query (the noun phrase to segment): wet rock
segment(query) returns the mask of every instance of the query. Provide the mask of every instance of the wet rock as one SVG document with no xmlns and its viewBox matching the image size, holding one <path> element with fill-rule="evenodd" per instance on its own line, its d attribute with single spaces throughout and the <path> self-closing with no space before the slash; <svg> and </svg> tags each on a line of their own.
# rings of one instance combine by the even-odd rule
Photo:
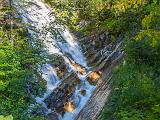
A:
<svg viewBox="0 0 160 120">
<path fill-rule="evenodd" d="M 79 95 L 78 96 L 74 96 L 74 99 L 72 100 L 73 104 L 77 107 L 79 105 L 81 98 Z"/>
<path fill-rule="evenodd" d="M 88 75 L 87 80 L 90 84 L 95 85 L 97 84 L 100 79 L 101 73 L 102 75 L 101 71 L 97 71 L 99 72 L 93 72 Z"/>
<path fill-rule="evenodd" d="M 76 86 L 81 82 L 76 73 L 72 72 L 74 73 L 71 73 L 66 77 L 65 78 L 61 84 L 52 92 L 48 98 L 46 98 L 44 102 L 45 102 L 48 108 L 56 112 L 57 112 L 63 116 L 64 112 L 65 114 L 65 109 L 66 108 L 68 104 L 65 103 L 69 103 L 67 102 L 71 101 L 73 102 L 73 105 L 71 103 L 71 106 L 76 106 L 79 103 L 74 102 L 75 97 L 74 94 L 76 90 Z M 64 105 L 66 105 L 66 107 L 64 109 Z"/>
<path fill-rule="evenodd" d="M 46 115 L 46 111 L 48 111 L 47 108 L 46 108 L 42 105 L 38 105 L 40 104 L 36 105 L 33 109 L 32 107 L 32 114 L 36 116 L 42 116 Z"/>
<path fill-rule="evenodd" d="M 92 47 L 93 48 L 89 48 L 85 53 L 85 55 L 88 59 L 87 60 L 91 58 L 92 58 L 92 56 L 96 54 L 97 51 Z"/>
<path fill-rule="evenodd" d="M 55 106 L 55 111 L 59 113 L 63 113 L 64 112 L 63 105 L 64 104 L 63 101 L 58 101 L 57 104 L 55 104 L 54 108 Z"/>
<path fill-rule="evenodd" d="M 67 94 L 69 95 L 75 91 L 75 87 L 73 86 L 69 86 L 66 91 Z"/>
<path fill-rule="evenodd" d="M 103 41 L 104 43 L 105 41 L 106 40 L 107 40 L 109 36 L 109 33 L 108 32 L 104 32 L 99 35 L 99 40 Z"/>
<path fill-rule="evenodd" d="M 59 117 L 57 113 L 53 112 L 48 115 L 48 120 L 59 120 Z"/>
<path fill-rule="evenodd" d="M 70 98 L 72 101 L 73 97 L 73 93 L 75 92 L 75 86 L 67 84 L 64 84 L 66 85 L 62 87 L 64 88 L 59 88 L 52 93 L 45 101 L 45 102 L 50 109 L 54 110 L 59 113 L 63 115 L 64 111 L 64 105 Z"/>
<path fill-rule="evenodd" d="M 75 84 L 80 84 L 81 82 L 81 80 L 80 79 L 76 79 L 75 82 Z"/>
<path fill-rule="evenodd" d="M 73 30 L 70 30 L 70 31 L 75 38 L 77 38 L 77 40 L 81 40 L 79 39 L 84 37 L 84 34 L 82 32 Z"/>
<path fill-rule="evenodd" d="M 61 64 L 55 68 L 56 71 L 59 78 L 62 79 L 63 79 L 68 72 L 67 67 L 67 65 L 63 62 L 65 61 L 61 62 Z"/>
<path fill-rule="evenodd" d="M 80 94 L 84 96 L 86 95 L 86 89 L 85 91 L 84 89 L 80 91 Z"/>
<path fill-rule="evenodd" d="M 69 74 L 67 67 L 68 69 L 68 66 L 65 62 L 64 58 L 62 56 L 54 54 L 50 54 L 52 55 L 49 55 L 48 59 L 49 57 L 49 63 L 55 67 L 55 70 L 57 74 L 60 79 L 63 79 L 68 72 Z"/>
<path fill-rule="evenodd" d="M 64 110 L 67 112 L 73 112 L 74 111 L 76 107 L 73 102 L 66 102 L 64 105 Z"/>
<path fill-rule="evenodd" d="M 88 59 L 88 63 L 92 66 L 95 66 L 97 62 L 101 57 L 101 55 L 99 51 L 98 53 L 94 54 L 94 56 L 92 58 Z"/>
<path fill-rule="evenodd" d="M 64 71 L 61 70 L 60 67 L 56 67 L 55 69 L 59 78 L 62 79 L 64 75 Z"/>
<path fill-rule="evenodd" d="M 82 75 L 86 74 L 85 68 L 76 63 L 72 63 L 72 64 L 78 73 Z"/>
</svg>

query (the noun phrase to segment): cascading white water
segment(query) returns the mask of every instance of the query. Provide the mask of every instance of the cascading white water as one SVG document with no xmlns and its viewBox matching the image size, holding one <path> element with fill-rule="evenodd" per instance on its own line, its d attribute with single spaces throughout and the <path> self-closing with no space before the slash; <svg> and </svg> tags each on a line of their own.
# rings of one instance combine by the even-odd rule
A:
<svg viewBox="0 0 160 120">
<path fill-rule="evenodd" d="M 80 101 L 77 107 L 73 112 L 69 113 L 65 113 L 62 119 L 63 120 L 74 120 L 80 111 L 84 106 L 90 97 L 92 93 L 95 88 L 95 86 L 91 86 L 86 79 L 85 79 L 88 73 L 84 75 L 80 75 L 80 74 L 76 72 L 76 70 L 68 58 L 65 54 L 70 54 L 74 62 L 79 64 L 87 69 L 87 64 L 80 47 L 76 41 L 74 39 L 67 28 L 65 28 L 65 30 L 62 26 L 58 25 L 54 27 L 59 27 L 63 28 L 64 30 L 65 31 L 59 31 L 59 32 L 63 38 L 64 42 L 59 39 L 52 34 L 52 27 L 50 31 L 50 26 L 53 22 L 54 24 L 55 17 L 51 15 L 50 16 L 51 10 L 51 9 L 46 6 L 41 0 L 27 0 L 26 3 L 22 3 L 22 1 L 14 0 L 14 2 L 17 6 L 18 9 L 22 14 L 22 18 L 25 23 L 30 23 L 32 27 L 33 27 L 39 32 L 35 32 L 29 28 L 28 27 L 29 34 L 30 32 L 31 37 L 37 37 L 38 35 L 38 39 L 41 39 L 45 45 L 47 50 L 48 50 L 48 54 L 57 54 L 61 55 L 64 59 L 66 64 L 68 64 L 69 68 L 75 72 L 84 84 L 77 88 L 76 87 L 76 91 L 74 94 L 75 98 L 78 98 Z M 39 68 L 39 71 L 42 72 L 42 76 L 47 82 L 47 90 L 43 97 L 42 98 L 38 97 L 36 97 L 36 99 L 38 103 L 43 103 L 44 99 L 51 94 L 53 90 L 57 87 L 59 83 L 64 81 L 60 81 L 55 70 L 54 71 L 54 67 L 49 64 L 44 64 L 43 66 Z M 82 89 L 86 89 L 86 95 L 82 96 L 79 91 Z M 19 6 L 21 6 L 22 7 L 18 7 Z"/>
</svg>

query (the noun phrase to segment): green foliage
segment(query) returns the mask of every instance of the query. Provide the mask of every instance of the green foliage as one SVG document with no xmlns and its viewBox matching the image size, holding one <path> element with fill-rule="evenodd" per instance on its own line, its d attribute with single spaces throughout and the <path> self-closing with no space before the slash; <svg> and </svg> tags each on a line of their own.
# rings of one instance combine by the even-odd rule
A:
<svg viewBox="0 0 160 120">
<path fill-rule="evenodd" d="M 120 120 L 158 120 L 160 117 L 160 109 L 159 111 L 160 106 L 159 102 L 160 98 L 160 45 L 160 30 L 159 28 L 160 24 L 158 20 L 160 18 L 158 10 L 159 10 L 159 5 L 158 1 L 150 1 L 143 9 L 145 14 L 146 14 L 143 18 L 140 23 L 142 24 L 135 36 L 129 37 L 125 43 L 125 51 L 127 55 L 124 60 L 126 61 L 121 65 L 119 67 L 114 73 L 113 78 L 115 84 L 112 95 L 109 100 L 104 109 L 101 115 L 101 119 L 108 120 L 113 120 L 111 119 Z"/>
<path fill-rule="evenodd" d="M 140 40 L 147 39 L 148 43 L 153 47 L 158 47 L 160 43 L 159 42 L 160 31 L 159 30 L 160 26 L 159 28 L 160 22 L 159 24 L 160 15 L 158 11 L 160 10 L 159 5 L 160 4 L 153 3 L 152 4 L 147 6 L 147 10 L 149 13 L 149 15 L 147 15 L 143 18 L 142 23 L 143 28 L 135 38 L 136 40 Z"/>
<path fill-rule="evenodd" d="M 111 0 L 113 1 L 107 0 L 64 0 L 45 0 L 46 2 L 50 4 L 53 9 L 55 14 L 57 17 L 57 19 L 66 24 L 72 29 L 77 30 L 75 31 L 80 31 L 87 35 L 93 35 L 97 36 L 101 33 L 105 31 L 109 32 L 109 36 L 113 36 L 108 38 L 110 39 L 108 40 L 115 42 L 115 39 L 117 39 L 121 36 L 131 31 L 137 30 L 141 25 L 141 21 L 146 13 L 147 12 L 143 10 L 143 7 L 147 5 L 149 1 L 147 0 L 143 0 L 143 2 L 140 0 Z"/>
<path fill-rule="evenodd" d="M 160 7 L 159 0 L 75 0 L 44 0 L 53 7 L 53 11 L 56 15 L 58 22 L 68 25 L 72 29 L 80 31 L 88 35 L 93 35 L 97 36 L 104 31 L 109 33 L 108 39 L 113 42 L 119 38 L 124 36 L 128 38 L 125 43 L 125 49 L 126 55 L 124 64 L 120 65 L 118 69 L 114 71 L 113 78 L 115 85 L 113 89 L 113 93 L 102 113 L 101 118 L 105 120 L 158 120 L 160 116 L 160 73 Z M 41 48 L 43 47 L 39 41 L 35 41 L 35 47 L 32 46 L 30 41 L 27 37 L 27 32 L 24 25 L 18 20 L 12 16 L 13 12 L 14 12 L 8 4 L 4 7 L 0 6 L 0 73 L 0 114 L 3 115 L 13 115 L 14 119 L 19 120 L 44 120 L 47 118 L 36 116 L 28 116 L 27 111 L 28 107 L 33 101 L 27 89 L 27 85 L 32 85 L 34 90 L 32 94 L 37 95 L 39 92 L 39 85 L 43 90 L 45 84 L 39 75 L 35 72 L 39 64 L 43 63 L 41 53 Z M 60 56 L 50 55 L 47 59 L 49 63 L 59 64 L 61 60 Z M 5 18 L 5 14 L 10 17 Z M 20 27 L 17 23 L 21 23 Z M 37 79 L 34 81 L 35 75 Z M 1 118 L 6 119 L 2 116 L 0 116 Z M 41 79 L 41 81 L 37 80 Z"/>
<path fill-rule="evenodd" d="M 5 117 L 0 115 L 0 120 L 13 120 L 13 116 L 11 115 Z"/>
<path fill-rule="evenodd" d="M 3 12 L 2 18 L 0 24 L 1 24 L 0 31 L 0 115 L 3 115 L 8 117 L 6 117 L 0 116 L 0 119 L 7 120 L 12 120 L 13 118 L 16 120 L 27 120 L 32 119 L 36 120 L 28 115 L 27 112 L 28 108 L 31 103 L 36 102 L 32 99 L 30 91 L 29 93 L 28 89 L 28 85 L 30 85 L 34 84 L 34 87 L 32 87 L 33 91 L 39 91 L 41 88 L 44 89 L 45 83 L 40 81 L 38 82 L 36 81 L 34 76 L 32 75 L 36 75 L 35 69 L 36 70 L 38 65 L 39 65 L 43 62 L 42 57 L 40 54 L 43 52 L 41 47 L 42 47 L 40 42 L 35 41 L 35 43 L 36 47 L 33 47 L 32 44 L 28 38 L 27 32 L 25 26 L 21 22 L 19 19 L 15 18 L 12 15 L 13 12 L 8 5 L 4 5 L 2 10 Z M 7 116 L 8 115 L 13 115 L 11 116 Z M 6 16 L 10 16 L 9 18 Z M 35 95 L 33 92 L 32 94 Z M 37 75 L 36 78 L 38 78 Z"/>
<path fill-rule="evenodd" d="M 105 119 L 109 120 L 113 118 L 115 119 L 122 120 L 142 120 L 144 119 L 151 120 L 150 118 L 154 119 L 158 119 L 159 117 L 159 110 L 158 112 L 159 106 L 159 101 L 160 97 L 159 96 L 160 92 L 160 87 L 156 87 L 155 84 L 158 84 L 154 80 L 154 70 L 152 67 L 145 65 L 134 64 L 129 62 L 127 62 L 123 65 L 119 66 L 118 70 L 115 71 L 114 74 L 113 80 L 115 81 L 115 85 L 114 89 L 113 94 L 110 99 L 109 102 L 104 109 L 102 113 L 102 119 L 107 120 Z M 157 105 L 157 109 L 153 109 L 156 107 Z"/>
</svg>

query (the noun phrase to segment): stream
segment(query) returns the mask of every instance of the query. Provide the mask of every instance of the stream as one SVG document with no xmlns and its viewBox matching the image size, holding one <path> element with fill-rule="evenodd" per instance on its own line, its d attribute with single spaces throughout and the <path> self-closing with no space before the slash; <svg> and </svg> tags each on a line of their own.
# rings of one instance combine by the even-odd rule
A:
<svg viewBox="0 0 160 120">
<path fill-rule="evenodd" d="M 56 66 L 49 63 L 43 64 L 43 66 L 39 67 L 38 71 L 42 74 L 42 78 L 46 80 L 47 84 L 46 92 L 44 93 L 43 97 L 35 96 L 36 102 L 43 105 L 46 109 L 46 114 L 49 114 L 53 112 L 58 115 L 57 120 L 74 120 L 81 110 L 85 105 L 91 96 L 93 92 L 96 87 L 90 84 L 86 79 L 89 73 L 91 73 L 90 69 L 87 64 L 86 59 L 83 54 L 81 46 L 78 43 L 70 32 L 68 28 L 54 23 L 55 19 L 54 14 L 53 16 L 52 11 L 42 0 L 27 0 L 27 2 L 22 1 L 14 0 L 14 4 L 18 6 L 17 7 L 21 14 L 21 17 L 26 24 L 31 24 L 28 28 L 29 33 L 31 37 L 43 41 L 47 54 L 51 55 L 55 54 L 61 56 L 64 62 L 67 73 L 69 73 L 65 75 L 72 75 L 66 79 L 60 78 L 57 72 Z M 61 93 L 58 91 L 63 91 L 67 85 L 73 86 L 75 87 L 71 87 L 71 93 Z M 67 82 L 71 79 L 80 79 L 80 84 L 74 84 L 76 83 L 70 85 L 70 82 Z M 65 107 L 66 104 L 67 110 L 60 110 L 57 108 Z M 85 91 L 84 95 L 81 94 L 81 90 Z M 75 103 L 74 110 L 72 107 L 74 106 L 70 103 Z M 84 72 L 79 72 L 82 68 Z M 57 104 L 61 104 L 58 107 Z M 57 107 L 53 104 L 55 103 Z"/>
</svg>

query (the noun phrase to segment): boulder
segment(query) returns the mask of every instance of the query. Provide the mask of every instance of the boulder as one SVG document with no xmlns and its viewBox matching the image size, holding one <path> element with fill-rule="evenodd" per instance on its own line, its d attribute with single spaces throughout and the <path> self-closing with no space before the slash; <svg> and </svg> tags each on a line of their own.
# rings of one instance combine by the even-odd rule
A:
<svg viewBox="0 0 160 120">
<path fill-rule="evenodd" d="M 78 73 L 82 75 L 86 74 L 85 68 L 80 65 L 76 63 L 72 63 L 72 64 Z"/>
<path fill-rule="evenodd" d="M 48 115 L 48 120 L 59 120 L 59 117 L 57 113 L 53 112 L 49 114 Z"/>
<path fill-rule="evenodd" d="M 81 80 L 80 79 L 76 79 L 75 82 L 75 84 L 80 84 L 81 82 Z"/>
<path fill-rule="evenodd" d="M 32 114 L 36 116 L 42 116 L 46 115 L 47 108 L 42 105 L 37 104 L 37 105 L 32 108 Z"/>
<path fill-rule="evenodd" d="M 100 77 L 102 73 L 101 71 L 96 71 L 98 72 L 95 71 L 93 72 L 92 72 L 88 75 L 87 80 L 90 84 L 95 85 L 97 84 L 100 79 Z"/>
<path fill-rule="evenodd" d="M 69 100 L 73 100 L 74 96 L 73 95 L 75 91 L 75 86 L 67 84 L 64 84 L 66 85 L 60 87 L 53 91 L 51 95 L 44 101 L 46 103 L 47 107 L 53 110 L 54 110 L 62 115 L 63 115 L 65 111 L 64 106 L 68 101 Z"/>
<path fill-rule="evenodd" d="M 108 32 L 104 32 L 99 35 L 99 40 L 102 40 L 100 41 L 105 42 L 105 39 L 106 41 L 109 37 L 109 33 Z"/>
<path fill-rule="evenodd" d="M 73 102 L 66 102 L 64 105 L 64 110 L 67 112 L 73 112 L 74 111 L 76 107 Z"/>
<path fill-rule="evenodd" d="M 80 91 L 80 94 L 84 96 L 86 95 L 86 89 L 85 91 L 84 89 Z"/>
</svg>

